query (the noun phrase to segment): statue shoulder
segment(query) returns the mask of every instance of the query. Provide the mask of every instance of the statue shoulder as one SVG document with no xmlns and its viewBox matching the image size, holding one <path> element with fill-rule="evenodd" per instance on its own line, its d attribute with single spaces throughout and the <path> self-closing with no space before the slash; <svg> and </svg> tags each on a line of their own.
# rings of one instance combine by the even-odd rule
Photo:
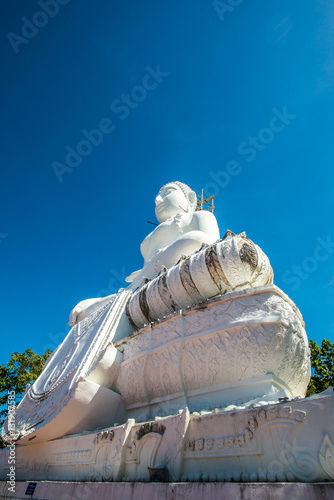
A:
<svg viewBox="0 0 334 500">
<path fill-rule="evenodd" d="M 210 235 L 215 240 L 219 239 L 220 235 L 219 234 L 219 230 L 217 222 L 215 215 L 211 212 L 203 210 L 194 212 L 192 222 L 194 229 L 202 231 Z"/>
<path fill-rule="evenodd" d="M 200 221 L 205 221 L 209 222 L 214 221 L 216 222 L 216 218 L 214 214 L 212 212 L 205 210 L 200 210 L 195 212 L 194 211 L 193 216 L 194 218 Z"/>
</svg>

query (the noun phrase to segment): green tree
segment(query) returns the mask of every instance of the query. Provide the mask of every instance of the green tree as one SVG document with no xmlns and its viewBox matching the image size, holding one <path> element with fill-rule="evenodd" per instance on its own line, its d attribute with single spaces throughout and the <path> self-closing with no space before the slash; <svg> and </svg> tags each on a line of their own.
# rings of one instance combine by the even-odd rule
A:
<svg viewBox="0 0 334 500">
<path fill-rule="evenodd" d="M 334 344 L 327 339 L 323 339 L 320 348 L 315 341 L 311 340 L 309 344 L 311 351 L 311 365 L 314 373 L 311 378 L 307 391 L 307 396 L 321 392 L 331 386 L 334 386 Z"/>
<path fill-rule="evenodd" d="M 15 404 L 17 405 L 22 398 L 28 383 L 32 384 L 40 374 L 46 361 L 52 353 L 49 349 L 42 356 L 40 355 L 34 354 L 32 350 L 26 349 L 24 353 L 19 353 L 15 352 L 11 354 L 11 358 L 7 365 L 0 365 L 0 426 L 1 428 L 7 415 L 7 403 L 8 391 L 15 391 Z M 3 447 L 3 442 L 0 437 L 0 447 Z"/>
</svg>

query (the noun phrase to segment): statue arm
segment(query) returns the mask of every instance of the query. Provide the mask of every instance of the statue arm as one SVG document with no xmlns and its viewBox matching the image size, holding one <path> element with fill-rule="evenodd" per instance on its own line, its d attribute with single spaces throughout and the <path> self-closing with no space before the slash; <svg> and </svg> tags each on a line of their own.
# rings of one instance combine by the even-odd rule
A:
<svg viewBox="0 0 334 500">
<path fill-rule="evenodd" d="M 143 278 L 151 279 L 157 275 L 163 267 L 170 268 L 180 259 L 181 255 L 190 255 L 200 249 L 203 244 L 209 245 L 220 239 L 218 224 L 215 217 L 211 212 L 204 211 L 200 211 L 194 213 L 189 224 L 189 230 L 176 239 L 173 243 L 157 251 L 155 255 L 145 263 L 143 269 L 134 273 L 125 280 L 131 282 L 133 287 L 141 285 Z"/>
<path fill-rule="evenodd" d="M 219 230 L 215 216 L 211 212 L 205 211 L 199 211 L 194 213 L 191 223 L 189 226 L 189 231 L 185 233 L 178 238 L 169 246 L 163 249 L 159 256 L 159 260 L 164 266 L 168 268 L 175 264 L 180 258 L 182 254 L 188 256 L 200 249 L 203 244 L 209 245 L 220 239 Z"/>
<path fill-rule="evenodd" d="M 183 255 L 188 256 L 200 249 L 203 244 L 211 244 L 214 240 L 206 233 L 202 231 L 198 230 L 193 230 L 181 236 L 169 246 L 162 250 L 159 256 L 159 259 L 162 265 L 168 268 L 172 267 L 181 257 Z"/>
</svg>

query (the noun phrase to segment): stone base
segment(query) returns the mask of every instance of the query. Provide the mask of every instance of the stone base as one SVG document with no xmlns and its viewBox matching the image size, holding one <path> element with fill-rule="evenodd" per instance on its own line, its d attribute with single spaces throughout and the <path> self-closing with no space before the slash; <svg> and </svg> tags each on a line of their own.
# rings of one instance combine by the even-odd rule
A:
<svg viewBox="0 0 334 500">
<path fill-rule="evenodd" d="M 15 457 L 15 481 L 82 481 L 147 482 L 156 480 L 170 482 L 229 482 L 325 482 L 334 480 L 334 433 L 333 428 L 334 396 L 331 388 L 323 393 L 304 399 L 271 403 L 255 404 L 253 408 L 234 407 L 226 410 L 190 414 L 187 408 L 175 415 L 137 424 L 134 419 L 129 419 L 125 424 L 90 433 L 75 435 L 43 443 L 15 446 L 13 451 L 8 447 L 0 452 L 0 479 L 8 479 L 11 458 Z"/>
<path fill-rule="evenodd" d="M 167 484 L 159 483 L 91 483 L 51 482 L 43 481 L 37 483 L 36 488 L 32 496 L 34 500 L 55 500 L 86 499 L 107 500 L 111 499 L 134 500 L 182 500 L 186 499 L 197 500 L 214 500 L 221 498 L 240 500 L 254 499 L 259 500 L 266 500 L 270 499 L 281 500 L 291 499 L 298 500 L 332 500 L 334 496 L 334 483 L 314 483 L 310 484 L 296 483 L 256 483 L 245 484 L 241 483 L 171 483 Z M 25 493 L 29 482 L 16 482 L 15 493 L 8 492 L 6 482 L 2 481 L 0 485 L 0 499 L 14 498 L 19 499 L 29 498 Z"/>
</svg>

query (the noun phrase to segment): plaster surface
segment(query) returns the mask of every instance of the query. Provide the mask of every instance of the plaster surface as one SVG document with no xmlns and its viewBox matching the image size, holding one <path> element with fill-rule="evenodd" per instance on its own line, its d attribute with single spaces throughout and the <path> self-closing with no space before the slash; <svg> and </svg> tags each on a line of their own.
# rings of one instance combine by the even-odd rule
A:
<svg viewBox="0 0 334 500">
<path fill-rule="evenodd" d="M 262 403 L 250 408 L 236 407 L 232 409 L 196 412 L 190 414 L 187 408 L 175 415 L 144 422 L 137 422 L 130 418 L 125 424 L 93 432 L 83 433 L 51 441 L 23 446 L 16 446 L 16 457 L 15 472 L 17 480 L 94 481 L 120 482 L 153 481 L 152 472 L 160 478 L 170 482 L 180 481 L 197 482 L 309 482 L 334 480 L 334 437 L 333 432 L 334 398 L 332 389 L 315 396 L 277 403 Z M 9 449 L 0 450 L 0 479 L 6 479 L 9 472 Z"/>
<path fill-rule="evenodd" d="M 182 310 L 131 335 L 115 344 L 123 353 L 116 389 L 121 395 L 128 412 L 133 417 L 143 416 L 147 418 L 170 415 L 187 406 L 191 412 L 225 407 L 235 404 L 254 404 L 260 401 L 276 401 L 280 398 L 304 397 L 310 376 L 309 348 L 302 317 L 296 306 L 283 292 L 272 284 L 220 296 L 188 309 Z"/>
<path fill-rule="evenodd" d="M 70 313 L 71 332 L 49 359 L 38 379 L 27 390 L 11 419 L 6 420 L 1 436 L 9 443 L 16 441 L 16 477 L 20 480 L 144 482 L 157 480 L 199 482 L 296 482 L 331 481 L 334 477 L 333 394 L 329 391 L 312 398 L 304 398 L 310 375 L 309 347 L 302 316 L 293 302 L 273 284 L 273 274 L 268 257 L 243 233 L 237 235 L 229 231 L 220 239 L 217 222 L 212 212 L 196 211 L 196 194 L 188 187 L 178 181 L 162 186 L 155 200 L 158 225 L 142 242 L 143 267 L 128 277 L 129 286 L 108 297 L 81 301 Z M 0 452 L 1 478 L 7 478 L 9 448 Z"/>
<path fill-rule="evenodd" d="M 238 483 L 172 483 L 168 484 L 158 483 L 78 483 L 42 481 L 37 484 L 33 497 L 36 500 L 78 500 L 87 499 L 108 500 L 112 499 L 131 500 L 204 500 L 230 499 L 239 500 L 284 500 L 288 499 L 299 500 L 332 500 L 334 496 L 334 483 L 315 483 L 311 484 L 295 483 L 250 484 Z M 18 482 L 15 494 L 8 494 L 5 482 L 0 482 L 0 500 L 9 498 L 24 499 L 29 498 L 24 494 L 29 482 Z"/>
</svg>

